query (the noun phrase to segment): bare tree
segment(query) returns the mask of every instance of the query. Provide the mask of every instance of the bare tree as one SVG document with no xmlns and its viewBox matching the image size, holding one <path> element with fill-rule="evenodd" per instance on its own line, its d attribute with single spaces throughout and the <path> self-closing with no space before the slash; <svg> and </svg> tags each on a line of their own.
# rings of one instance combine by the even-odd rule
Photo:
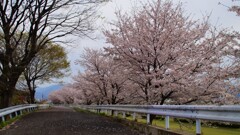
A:
<svg viewBox="0 0 240 135">
<path fill-rule="evenodd" d="M 1 30 L 0 39 L 1 37 L 0 46 L 0 95 L 1 99 L 0 106 L 1 108 L 9 106 L 14 89 L 19 77 L 22 73 L 26 67 L 39 51 L 51 41 L 61 41 L 60 38 L 70 35 L 80 36 L 84 36 L 88 34 L 93 31 L 92 23 L 96 17 L 95 15 L 97 7 L 103 2 L 107 0 L 3 0 L 0 5 L 0 32 Z M 16 51 L 23 47 L 22 51 Z M 24 33 L 28 33 L 27 35 Z"/>
</svg>

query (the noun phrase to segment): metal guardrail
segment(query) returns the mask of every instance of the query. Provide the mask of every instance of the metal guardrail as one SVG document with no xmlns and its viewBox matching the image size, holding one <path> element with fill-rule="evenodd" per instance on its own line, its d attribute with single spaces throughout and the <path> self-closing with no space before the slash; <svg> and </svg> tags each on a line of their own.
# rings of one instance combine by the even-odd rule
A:
<svg viewBox="0 0 240 135">
<path fill-rule="evenodd" d="M 39 104 L 38 107 L 38 109 L 43 110 L 41 109 L 46 109 L 50 107 L 50 104 Z"/>
<path fill-rule="evenodd" d="M 8 116 L 9 116 L 11 120 L 14 116 L 22 115 L 24 110 L 28 111 L 29 112 L 37 109 L 38 107 L 38 105 L 32 104 L 26 104 L 22 105 L 19 105 L 6 108 L 2 109 L 0 109 L 0 116 L 2 120 L 3 123 L 6 119 L 4 119 Z"/>
<path fill-rule="evenodd" d="M 2 112 L 16 108 L 21 107 L 28 106 L 30 104 L 22 104 L 24 105 L 19 105 L 13 106 L 6 108 L 0 109 L 0 112 Z"/>
<path fill-rule="evenodd" d="M 229 106 L 229 105 L 220 106 L 190 105 L 91 105 L 89 106 L 74 106 L 84 109 L 103 110 L 110 111 L 114 110 L 115 111 L 115 115 L 118 115 L 118 112 L 122 112 L 124 119 L 126 116 L 126 112 L 132 112 L 133 114 L 133 119 L 136 120 L 136 113 L 140 113 L 147 114 L 147 124 L 150 124 L 150 115 L 158 115 L 165 116 L 165 129 L 169 129 L 170 125 L 169 124 L 169 117 L 183 118 L 187 118 L 196 120 L 196 133 L 197 135 L 201 135 L 201 120 L 219 121 L 228 122 L 240 123 L 240 105 L 233 105 Z"/>
</svg>

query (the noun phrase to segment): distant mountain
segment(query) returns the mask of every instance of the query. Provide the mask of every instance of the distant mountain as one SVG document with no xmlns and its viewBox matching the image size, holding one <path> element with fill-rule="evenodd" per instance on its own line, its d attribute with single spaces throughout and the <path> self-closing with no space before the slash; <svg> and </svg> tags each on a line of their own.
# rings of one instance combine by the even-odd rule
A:
<svg viewBox="0 0 240 135">
<path fill-rule="evenodd" d="M 44 87 L 40 87 L 36 89 L 35 99 L 40 100 L 44 99 L 48 99 L 48 95 L 53 91 L 55 91 L 60 89 L 64 86 L 62 85 L 50 85 L 52 86 Z"/>
</svg>

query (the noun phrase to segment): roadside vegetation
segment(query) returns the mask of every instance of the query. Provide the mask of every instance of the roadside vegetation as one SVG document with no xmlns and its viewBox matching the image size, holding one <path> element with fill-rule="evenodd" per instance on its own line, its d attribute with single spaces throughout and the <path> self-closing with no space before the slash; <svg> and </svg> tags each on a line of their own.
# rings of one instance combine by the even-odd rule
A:
<svg viewBox="0 0 240 135">
<path fill-rule="evenodd" d="M 203 122 L 202 123 L 202 135 L 239 135 L 240 131 L 240 124 L 221 123 L 214 123 L 219 125 L 212 125 L 208 122 L 206 121 Z M 188 119 L 177 119 L 171 118 L 170 121 L 170 130 L 180 133 L 192 135 L 195 135 L 195 123 Z M 85 110 L 78 108 L 74 108 L 75 111 L 79 112 L 88 113 L 92 113 L 107 117 L 117 118 L 119 119 L 123 119 L 121 113 L 120 115 L 119 113 L 117 117 L 112 115 L 107 114 L 103 112 L 99 113 Z M 155 118 L 152 123 L 152 126 L 160 127 L 161 128 L 165 128 L 165 122 L 163 117 L 159 116 Z M 146 115 L 142 114 L 144 115 L 137 115 L 136 123 L 137 122 L 145 124 L 146 124 Z M 133 121 L 133 116 L 132 118 L 131 114 L 126 114 L 126 120 Z"/>
<path fill-rule="evenodd" d="M 18 116 L 16 117 L 15 117 L 6 121 L 2 122 L 0 122 L 0 129 L 1 129 L 13 123 L 13 122 L 17 122 L 16 121 L 22 118 L 22 116 Z"/>
</svg>

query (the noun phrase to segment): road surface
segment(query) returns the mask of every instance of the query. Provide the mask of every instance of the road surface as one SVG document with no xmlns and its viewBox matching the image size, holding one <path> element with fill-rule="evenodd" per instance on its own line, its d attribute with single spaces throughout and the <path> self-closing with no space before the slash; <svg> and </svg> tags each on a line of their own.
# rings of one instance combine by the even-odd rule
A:
<svg viewBox="0 0 240 135">
<path fill-rule="evenodd" d="M 28 114 L 8 127 L 0 131 L 0 135 L 139 135 L 140 133 L 126 126 L 116 122 L 110 118 L 105 117 L 94 114 L 81 112 L 75 112 L 73 109 L 64 107 L 54 107 L 46 110 L 43 110 Z"/>
</svg>

